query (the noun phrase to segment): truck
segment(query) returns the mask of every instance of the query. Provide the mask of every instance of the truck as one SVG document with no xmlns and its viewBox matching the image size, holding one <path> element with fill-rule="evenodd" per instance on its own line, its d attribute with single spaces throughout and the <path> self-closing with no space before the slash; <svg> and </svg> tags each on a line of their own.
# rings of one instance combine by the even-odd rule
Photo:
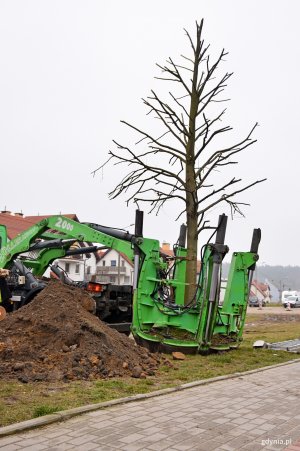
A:
<svg viewBox="0 0 300 451">
<path fill-rule="evenodd" d="M 73 252 L 83 252 L 83 249 L 72 250 L 71 246 L 74 241 L 95 243 L 89 250 L 102 248 L 112 248 L 123 253 L 134 262 L 134 279 L 131 296 L 117 296 L 113 299 L 100 295 L 96 301 L 96 314 L 101 317 L 101 312 L 106 311 L 108 320 L 114 310 L 124 313 L 135 340 L 152 351 L 170 351 L 176 349 L 191 353 L 215 351 L 236 348 L 241 343 L 250 285 L 258 256 L 258 249 L 261 236 L 261 229 L 254 229 L 250 251 L 233 253 L 228 277 L 228 281 L 222 306 L 219 301 L 222 262 L 229 249 L 225 242 L 227 219 L 226 215 L 221 215 L 215 231 L 215 242 L 206 243 L 202 248 L 201 259 L 201 269 L 193 296 L 187 303 L 184 299 L 186 286 L 185 282 L 187 250 L 185 246 L 186 234 L 186 227 L 182 225 L 177 243 L 174 248 L 174 256 L 170 258 L 161 255 L 158 240 L 143 237 L 143 212 L 137 210 L 134 235 L 122 230 L 93 223 L 81 223 L 62 216 L 52 216 L 39 222 L 7 243 L 4 230 L 0 228 L 2 247 L 0 251 L 0 267 L 10 269 L 18 279 L 21 273 L 25 273 L 24 279 L 15 280 L 24 283 L 27 279 L 41 277 L 47 268 L 55 259 L 69 255 Z M 30 296 L 22 294 L 20 302 L 12 297 L 13 309 L 30 301 Z M 40 285 L 35 287 L 31 286 L 35 293 L 44 288 Z"/>
</svg>

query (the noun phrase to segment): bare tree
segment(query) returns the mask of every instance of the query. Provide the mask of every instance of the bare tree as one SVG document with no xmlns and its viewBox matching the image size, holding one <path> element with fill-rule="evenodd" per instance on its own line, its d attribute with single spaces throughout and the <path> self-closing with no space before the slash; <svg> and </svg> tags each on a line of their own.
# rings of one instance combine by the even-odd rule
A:
<svg viewBox="0 0 300 451">
<path fill-rule="evenodd" d="M 216 104 L 228 101 L 220 97 L 233 73 L 226 73 L 218 78 L 217 69 L 227 54 L 224 49 L 213 62 L 208 53 L 209 45 L 205 45 L 202 35 L 203 21 L 196 23 L 196 37 L 194 42 L 189 33 L 185 30 L 191 49 L 191 56 L 182 56 L 182 64 L 175 63 L 170 57 L 164 66 L 156 64 L 162 72 L 161 76 L 156 78 L 170 83 L 175 82 L 173 92 L 169 92 L 169 99 L 166 103 L 153 90 L 150 97 L 142 100 L 149 111 L 159 122 L 162 127 L 161 132 L 149 133 L 125 121 L 120 121 L 136 132 L 140 137 L 134 150 L 115 141 L 116 149 L 110 151 L 108 160 L 93 172 L 95 173 L 110 161 L 130 167 L 129 171 L 109 195 L 114 198 L 125 192 L 130 193 L 127 202 L 134 201 L 138 207 L 140 202 L 148 202 L 151 206 L 150 211 L 159 211 L 168 200 L 179 199 L 183 202 L 183 209 L 178 216 L 186 214 L 187 236 L 187 270 L 186 281 L 189 285 L 186 291 L 185 304 L 193 297 L 195 291 L 198 236 L 201 231 L 209 227 L 206 217 L 207 212 L 222 201 L 230 206 L 232 214 L 237 212 L 243 214 L 240 207 L 247 204 L 234 200 L 238 194 L 261 182 L 265 179 L 242 185 L 240 178 L 232 177 L 216 186 L 216 180 L 212 180 L 220 170 L 224 173 L 224 166 L 237 164 L 231 159 L 257 141 L 252 138 L 256 123 L 245 138 L 234 144 L 220 145 L 220 140 L 233 127 L 220 125 L 226 110 L 218 108 Z"/>
</svg>

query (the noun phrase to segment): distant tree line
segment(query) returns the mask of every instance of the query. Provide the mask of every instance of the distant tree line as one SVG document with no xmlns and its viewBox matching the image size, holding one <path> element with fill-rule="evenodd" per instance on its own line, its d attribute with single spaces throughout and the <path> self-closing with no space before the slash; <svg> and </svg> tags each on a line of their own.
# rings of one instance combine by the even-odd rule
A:
<svg viewBox="0 0 300 451">
<path fill-rule="evenodd" d="M 265 265 L 261 266 L 257 265 L 257 269 L 254 278 L 259 281 L 264 283 L 266 279 L 271 283 L 279 290 L 288 290 L 288 289 L 300 291 L 300 266 L 287 266 L 275 265 L 277 266 Z M 227 277 L 229 269 L 229 263 L 223 263 L 223 277 Z"/>
</svg>

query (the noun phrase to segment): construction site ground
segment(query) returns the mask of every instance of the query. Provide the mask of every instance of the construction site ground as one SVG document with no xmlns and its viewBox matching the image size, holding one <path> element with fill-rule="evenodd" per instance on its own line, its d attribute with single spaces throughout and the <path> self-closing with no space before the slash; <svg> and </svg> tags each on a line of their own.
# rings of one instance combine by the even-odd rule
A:
<svg viewBox="0 0 300 451">
<path fill-rule="evenodd" d="M 248 307 L 247 312 L 247 314 L 257 314 L 264 315 L 268 314 L 277 315 L 289 315 L 291 316 L 296 315 L 300 315 L 300 308 L 292 308 L 289 310 L 280 305 L 276 306 L 271 305 L 273 306 L 267 306 L 260 309 L 256 307 Z"/>
</svg>

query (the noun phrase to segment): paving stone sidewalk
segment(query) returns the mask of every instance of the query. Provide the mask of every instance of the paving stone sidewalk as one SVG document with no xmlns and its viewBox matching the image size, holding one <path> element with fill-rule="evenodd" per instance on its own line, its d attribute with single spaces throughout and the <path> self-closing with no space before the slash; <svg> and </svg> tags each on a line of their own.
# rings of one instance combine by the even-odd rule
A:
<svg viewBox="0 0 300 451">
<path fill-rule="evenodd" d="M 281 450 L 287 448 L 292 451 L 300 449 L 300 362 L 291 364 L 253 374 L 245 375 L 238 378 L 220 381 L 184 390 L 179 392 L 150 399 L 112 407 L 88 413 L 69 420 L 20 434 L 0 438 L 0 451 L 27 450 L 33 451 L 44 450 L 58 451 L 63 450 L 78 450 L 87 451 L 92 450 L 113 451 L 117 450 L 132 451 L 144 450 L 149 451 L 169 450 L 173 451 L 196 450 L 202 451 L 219 450 L 225 451 L 238 450 Z"/>
</svg>

